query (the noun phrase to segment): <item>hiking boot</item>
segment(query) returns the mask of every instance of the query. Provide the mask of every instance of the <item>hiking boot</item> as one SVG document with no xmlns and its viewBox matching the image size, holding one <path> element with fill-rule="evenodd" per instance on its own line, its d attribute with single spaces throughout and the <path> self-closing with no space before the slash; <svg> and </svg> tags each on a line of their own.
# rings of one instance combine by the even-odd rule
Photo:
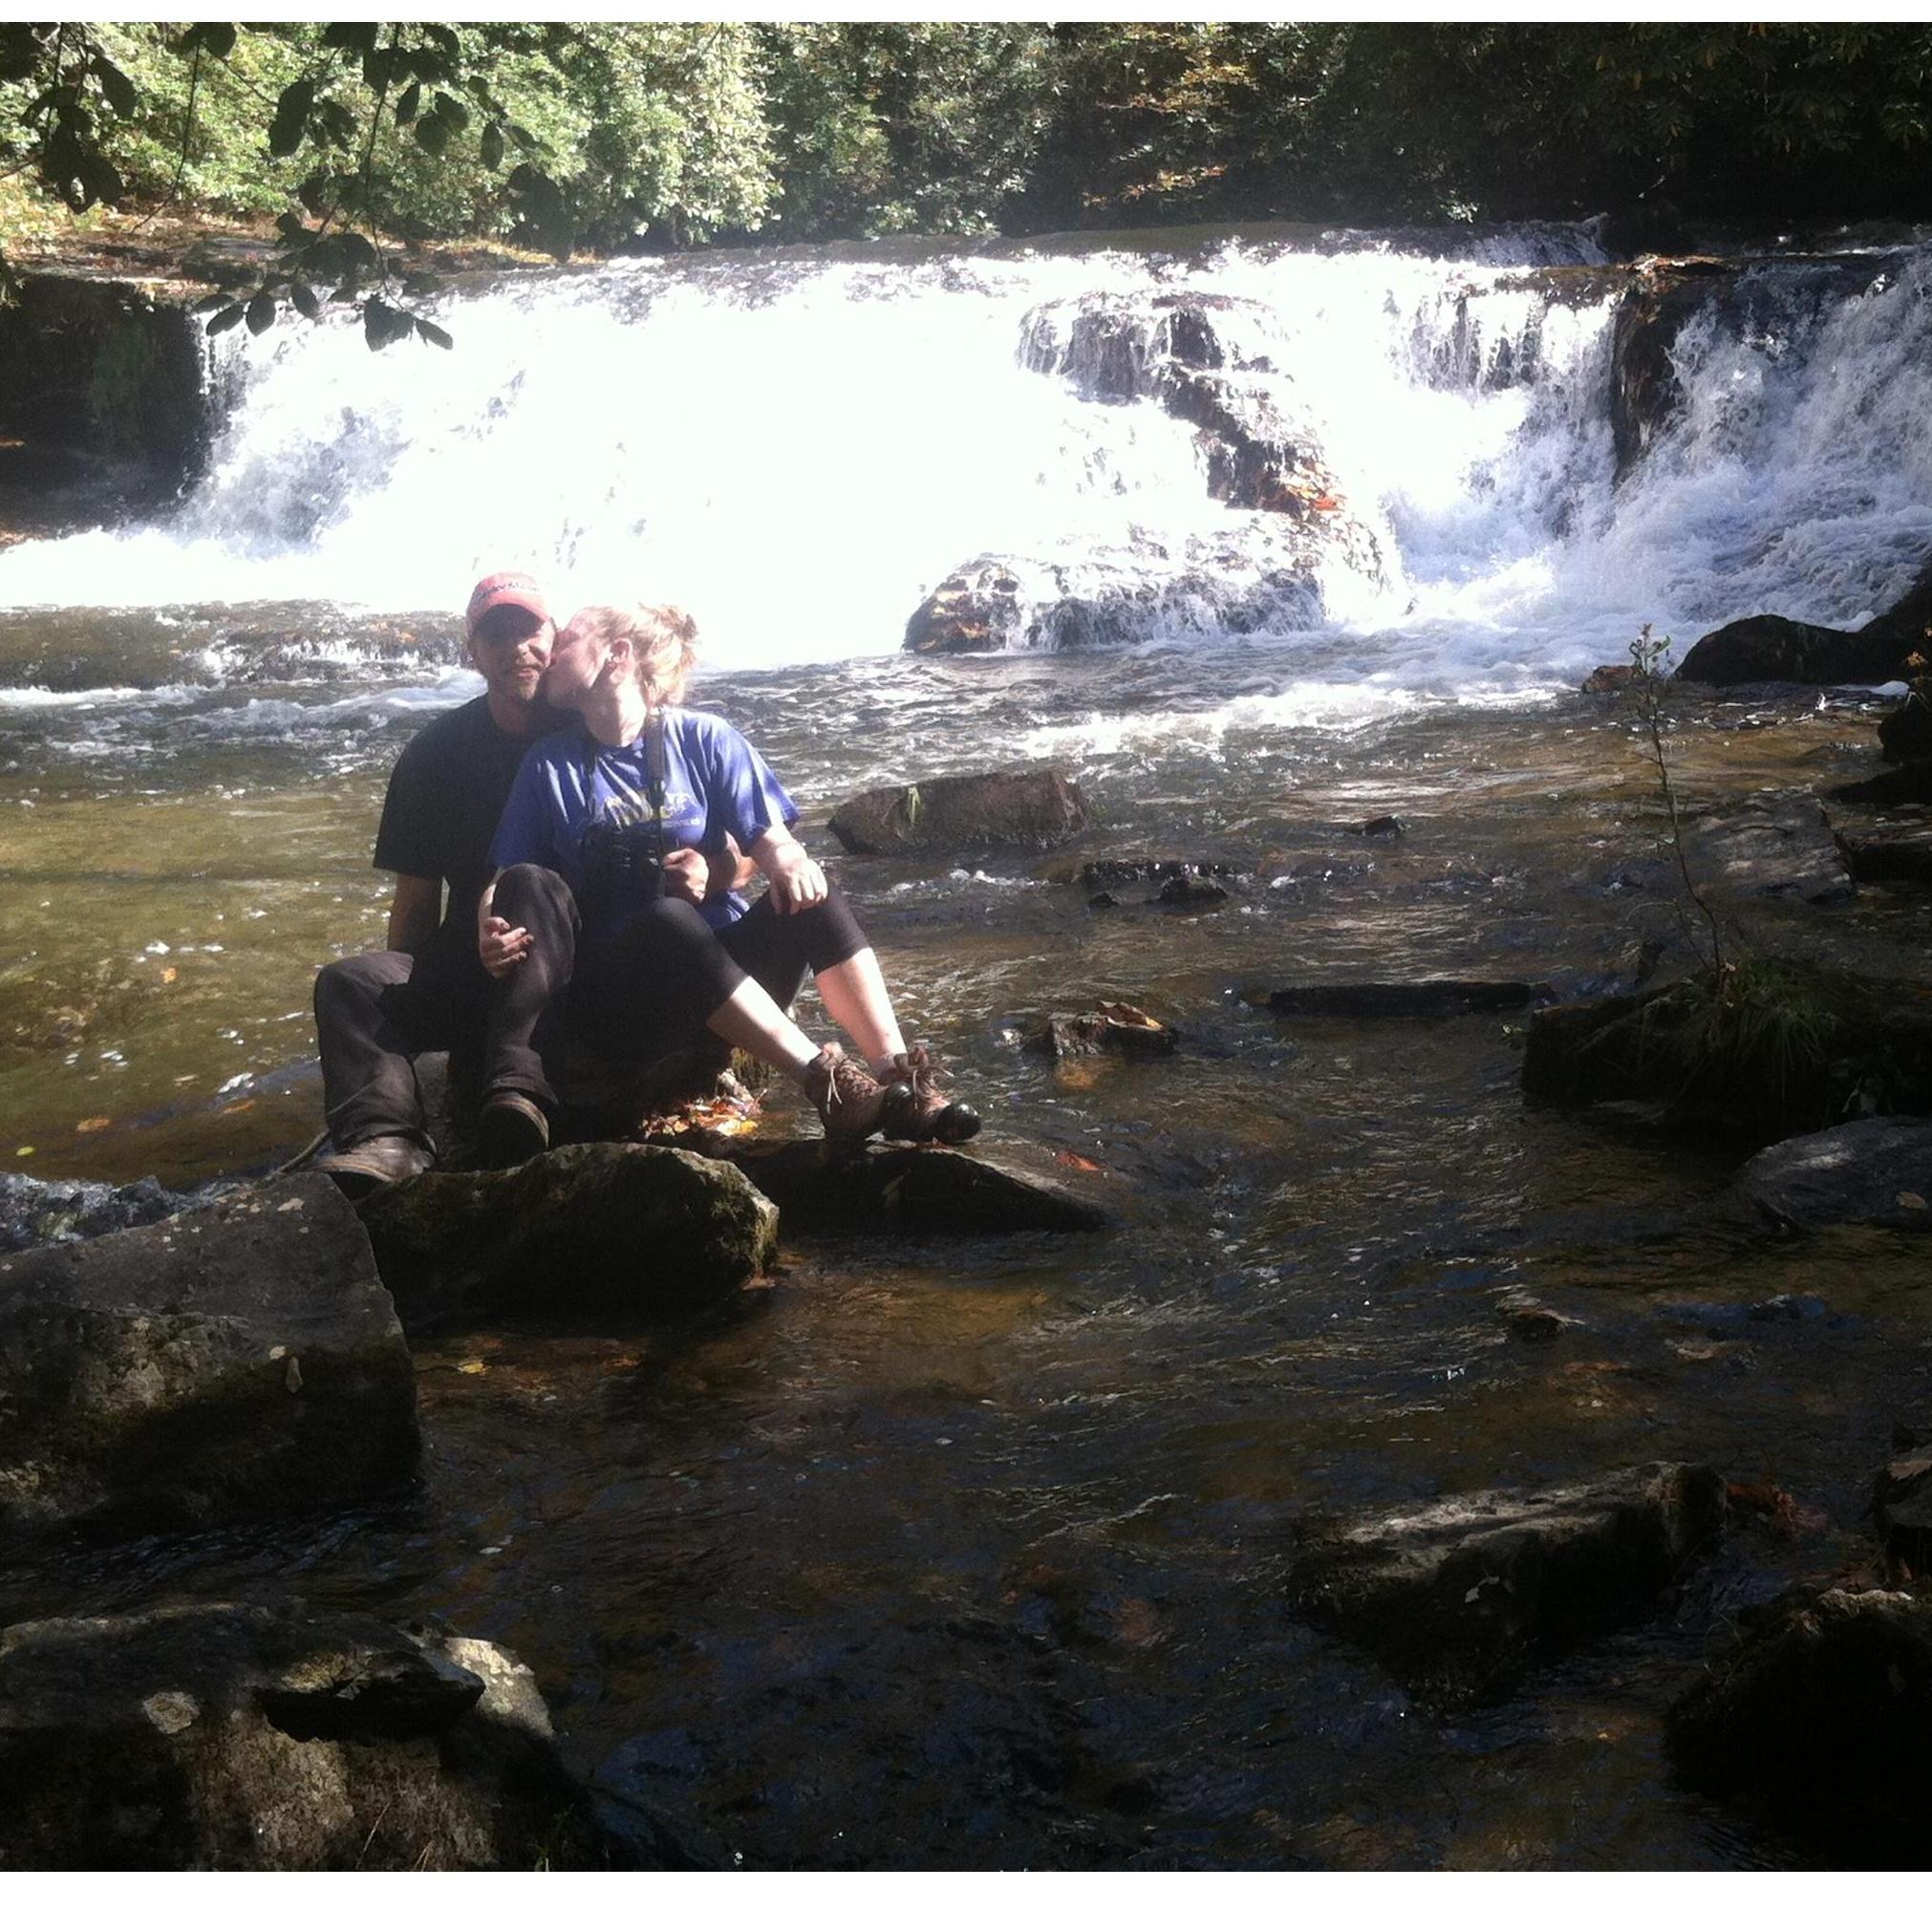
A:
<svg viewBox="0 0 1932 1932">
<path fill-rule="evenodd" d="M 478 1133 L 478 1154 L 483 1167 L 502 1169 L 515 1167 L 547 1150 L 549 1144 L 549 1124 L 543 1106 L 529 1095 L 512 1089 L 500 1089 L 487 1096 L 481 1111 Z"/>
<path fill-rule="evenodd" d="M 960 1145 L 979 1132 L 981 1118 L 968 1104 L 948 1097 L 936 1061 L 925 1046 L 915 1046 L 894 1057 L 892 1085 L 888 1089 L 890 1097 L 882 1118 L 881 1132 L 887 1139 Z"/>
<path fill-rule="evenodd" d="M 402 1135 L 377 1135 L 341 1150 L 332 1150 L 313 1161 L 315 1170 L 328 1173 L 350 1201 L 359 1201 L 382 1188 L 412 1179 L 432 1166 L 433 1154 L 415 1140 Z"/>
<path fill-rule="evenodd" d="M 828 1042 L 804 1070 L 801 1080 L 806 1096 L 816 1107 L 828 1140 L 859 1142 L 879 1131 L 884 1112 L 902 1095 L 910 1099 L 910 1088 L 881 1085 L 859 1060 L 848 1058 L 837 1042 Z"/>
</svg>

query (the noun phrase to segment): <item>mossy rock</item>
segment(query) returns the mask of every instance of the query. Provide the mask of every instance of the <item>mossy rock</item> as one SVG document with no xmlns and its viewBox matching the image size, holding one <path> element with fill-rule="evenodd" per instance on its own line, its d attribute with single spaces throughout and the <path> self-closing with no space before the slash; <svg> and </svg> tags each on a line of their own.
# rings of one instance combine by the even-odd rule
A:
<svg viewBox="0 0 1932 1932">
<path fill-rule="evenodd" d="M 1634 1102 L 1654 1109 L 1666 1126 L 1717 1129 L 1758 1146 L 1864 1114 L 1932 1113 L 1932 985 L 1870 978 L 1797 962 L 1759 960 L 1638 994 L 1558 1004 L 1532 1015 L 1522 1078 L 1532 1102 L 1565 1106 Z"/>
</svg>

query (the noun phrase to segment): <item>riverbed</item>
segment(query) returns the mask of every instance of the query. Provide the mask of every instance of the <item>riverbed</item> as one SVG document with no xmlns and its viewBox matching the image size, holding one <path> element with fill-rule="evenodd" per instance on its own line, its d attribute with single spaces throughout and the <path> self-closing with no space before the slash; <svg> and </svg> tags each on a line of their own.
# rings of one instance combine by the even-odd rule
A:
<svg viewBox="0 0 1932 1932">
<path fill-rule="evenodd" d="M 1277 1020 L 1240 996 L 1293 981 L 1461 975 L 1540 980 L 1561 995 L 1626 983 L 1642 941 L 1662 940 L 1665 974 L 1693 963 L 1665 854 L 1661 799 L 1627 701 L 1547 691 L 1322 710 L 1323 647 L 1234 640 L 1096 657 L 856 660 L 711 674 L 695 692 L 760 743 L 803 805 L 814 850 L 832 805 L 863 785 L 1009 763 L 1050 763 L 1080 783 L 1095 813 L 1084 855 L 1173 855 L 1233 867 L 1224 905 L 1175 912 L 1130 885 L 1106 909 L 1025 858 L 957 869 L 839 859 L 907 1015 L 987 1116 L 985 1147 L 1020 1146 L 1116 1189 L 1127 1218 L 1113 1233 L 968 1242 L 784 1242 L 773 1278 L 703 1324 L 571 1333 L 536 1325 L 435 1339 L 418 1352 L 426 1450 L 413 1486 L 352 1514 L 95 1551 L 78 1545 L 0 1558 L 0 1621 L 131 1608 L 178 1592 L 437 1618 L 517 1650 L 619 1823 L 642 1807 L 706 1863 L 791 1866 L 1785 1867 L 1815 1857 L 1675 1786 L 1661 1755 L 1661 1711 L 1740 1606 L 1863 1554 L 1865 1483 L 1922 1386 L 1928 1333 L 1911 1237 L 1869 1232 L 1749 1248 L 1698 1223 L 1740 1154 L 1524 1106 L 1520 1018 L 1378 1022 Z M 68 691 L 0 712 L 0 846 L 11 935 L 0 1096 L 11 1169 L 184 1186 L 286 1158 L 319 1124 L 308 988 L 321 961 L 378 940 L 388 890 L 367 853 L 389 765 L 423 717 L 475 689 L 443 631 L 318 608 L 303 613 L 308 655 L 264 640 L 277 622 L 215 608 L 63 620 Z M 1658 1617 L 1531 1675 L 1513 1698 L 1444 1720 L 1281 1603 L 1297 1519 L 1483 1487 L 1573 1481 L 1658 1457 L 1703 1462 L 1796 1499 L 1781 1533 L 1745 1527 Z M 1675 698 L 1674 773 L 1697 805 L 1794 799 L 1874 767 L 1871 699 Z M 1932 917 L 1917 894 L 1870 888 L 1838 908 L 1764 899 L 1728 907 L 1750 946 L 1914 975 Z M 1029 1018 L 1127 998 L 1178 1029 L 1172 1060 L 1052 1064 L 1022 1050 Z M 1541 1346 L 1512 1334 L 1498 1301 L 1529 1291 L 1579 1322 Z M 45 622 L 12 615 L 0 651 L 47 687 Z M 252 668 L 225 683 L 168 671 L 221 648 Z"/>
</svg>

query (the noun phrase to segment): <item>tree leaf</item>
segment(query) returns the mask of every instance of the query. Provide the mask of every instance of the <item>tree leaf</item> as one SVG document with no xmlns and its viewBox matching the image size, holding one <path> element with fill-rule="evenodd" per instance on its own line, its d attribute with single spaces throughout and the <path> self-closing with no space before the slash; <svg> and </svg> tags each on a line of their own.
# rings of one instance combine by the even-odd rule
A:
<svg viewBox="0 0 1932 1932">
<path fill-rule="evenodd" d="M 247 304 L 233 303 L 223 309 L 209 319 L 205 326 L 205 333 L 210 336 L 218 335 L 242 323 L 247 311 Z"/>
<path fill-rule="evenodd" d="M 481 160 L 485 168 L 494 171 L 504 161 L 505 144 L 504 129 L 500 123 L 493 122 L 483 130 L 481 141 Z"/>
<path fill-rule="evenodd" d="M 277 298 L 266 289 L 259 291 L 247 305 L 245 316 L 250 333 L 258 336 L 273 326 L 278 311 Z"/>
<path fill-rule="evenodd" d="M 140 97 L 133 82 L 120 69 L 103 55 L 97 55 L 93 63 L 93 70 L 100 84 L 104 96 L 117 114 L 124 118 L 131 118 L 139 111 Z"/>
<path fill-rule="evenodd" d="M 419 317 L 414 320 L 415 331 L 422 340 L 446 351 L 453 349 L 453 339 L 449 333 L 436 325 Z"/>
<path fill-rule="evenodd" d="M 448 123 L 433 111 L 422 116 L 416 123 L 415 134 L 419 144 L 429 154 L 440 157 L 446 148 L 451 131 Z"/>
<path fill-rule="evenodd" d="M 322 37 L 322 44 L 328 47 L 366 52 L 374 48 L 379 32 L 379 24 L 371 22 L 333 23 L 325 28 Z"/>
<path fill-rule="evenodd" d="M 322 307 L 320 299 L 309 285 L 300 281 L 291 282 L 290 293 L 291 302 L 300 314 L 307 320 L 313 321 L 320 317 Z"/>
<path fill-rule="evenodd" d="M 285 242 L 293 242 L 307 236 L 309 231 L 301 217 L 292 211 L 285 211 L 276 219 L 276 229 Z"/>
<path fill-rule="evenodd" d="M 268 132 L 269 153 L 278 159 L 292 155 L 301 144 L 314 101 L 314 84 L 306 78 L 290 84 L 281 94 Z"/>
<path fill-rule="evenodd" d="M 421 81 L 414 81 L 403 91 L 397 102 L 395 117 L 397 125 L 412 121 L 417 118 L 422 91 Z"/>
</svg>

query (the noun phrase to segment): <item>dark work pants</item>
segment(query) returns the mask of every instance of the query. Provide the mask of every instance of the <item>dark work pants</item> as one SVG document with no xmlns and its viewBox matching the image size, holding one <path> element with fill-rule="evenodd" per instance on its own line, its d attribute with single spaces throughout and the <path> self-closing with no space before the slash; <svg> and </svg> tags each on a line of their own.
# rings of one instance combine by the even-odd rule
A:
<svg viewBox="0 0 1932 1932">
<path fill-rule="evenodd" d="M 581 916 L 568 884 L 549 869 L 526 865 L 507 869 L 497 881 L 492 911 L 531 934 L 530 950 L 495 987 L 484 1052 L 483 1087 L 521 1090 L 553 1106 L 556 1098 L 543 1063 L 562 1045 L 564 1036 L 601 1058 L 639 1067 L 709 1039 L 706 1020 L 749 977 L 756 978 L 781 1009 L 790 1007 L 807 972 L 822 973 L 855 955 L 869 944 L 843 894 L 833 886 L 826 903 L 781 915 L 766 895 L 720 934 L 687 901 L 667 897 L 645 906 L 616 933 L 584 946 Z"/>
<path fill-rule="evenodd" d="M 314 1001 L 327 1121 L 333 1145 L 341 1151 L 377 1135 L 401 1135 L 434 1151 L 413 1062 L 421 1053 L 447 1050 L 457 1068 L 481 1063 L 491 985 L 473 951 L 440 937 L 420 955 L 386 951 L 356 955 L 323 967 L 314 985 Z"/>
</svg>

